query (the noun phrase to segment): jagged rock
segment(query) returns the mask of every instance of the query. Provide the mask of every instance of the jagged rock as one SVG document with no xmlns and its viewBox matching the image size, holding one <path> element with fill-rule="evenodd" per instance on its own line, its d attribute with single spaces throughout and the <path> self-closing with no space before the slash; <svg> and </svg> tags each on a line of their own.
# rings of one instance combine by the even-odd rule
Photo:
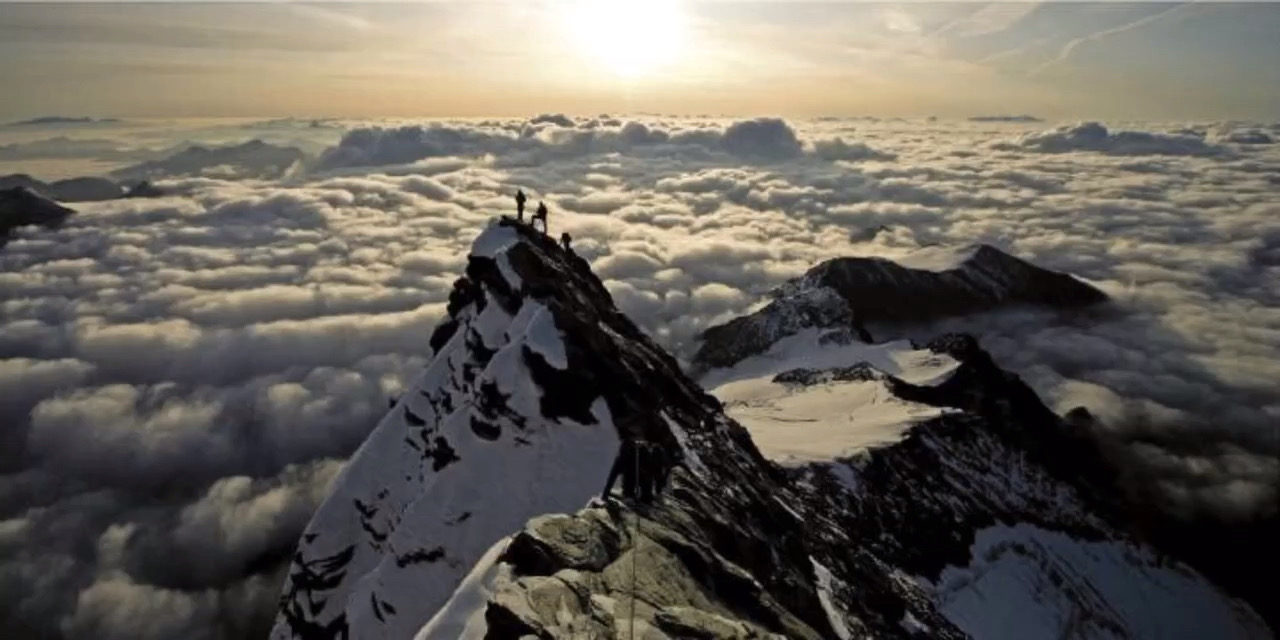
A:
<svg viewBox="0 0 1280 640">
<path fill-rule="evenodd" d="M 523 575 L 550 575 L 562 569 L 601 570 L 616 556 L 620 543 L 620 535 L 612 525 L 598 517 L 592 516 L 575 518 L 567 515 L 557 514 L 536 518 L 522 531 L 513 538 L 502 558 Z"/>
<path fill-rule="evenodd" d="M 20 226 L 35 225 L 51 228 L 61 225 L 74 211 L 38 194 L 25 186 L 16 186 L 0 191 L 0 241 L 8 237 L 12 230 Z"/>
<path fill-rule="evenodd" d="M 773 291 L 774 300 L 757 312 L 705 330 L 694 362 L 704 368 L 730 366 L 744 358 L 764 352 L 778 340 L 806 328 L 848 328 L 858 332 L 866 343 L 872 338 L 865 325 L 876 323 L 922 323 L 946 317 L 996 309 L 1009 305 L 1036 305 L 1066 310 L 1105 302 L 1107 298 L 1101 291 L 1072 276 L 1043 269 L 985 244 L 955 249 L 928 247 L 896 262 L 880 258 L 839 258 L 825 261 Z"/>
<path fill-rule="evenodd" d="M 654 617 L 654 622 L 657 627 L 677 638 L 688 638 L 694 640 L 745 640 L 761 637 L 744 624 L 696 608 L 677 606 L 661 608 Z"/>
</svg>

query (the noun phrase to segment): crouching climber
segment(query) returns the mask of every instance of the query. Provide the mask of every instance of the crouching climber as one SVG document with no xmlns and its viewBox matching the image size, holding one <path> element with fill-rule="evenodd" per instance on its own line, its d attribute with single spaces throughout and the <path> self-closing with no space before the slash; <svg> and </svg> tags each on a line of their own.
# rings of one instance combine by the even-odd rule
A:
<svg viewBox="0 0 1280 640">
<path fill-rule="evenodd" d="M 622 489 L 624 498 L 635 500 L 647 504 L 652 503 L 654 499 L 661 491 L 666 480 L 667 462 L 665 452 L 661 446 L 643 440 L 628 438 L 623 441 L 618 454 L 611 469 L 601 497 L 607 500 L 618 477 L 622 477 Z"/>
<path fill-rule="evenodd" d="M 545 204 L 540 201 L 538 206 L 530 221 L 530 226 L 536 228 L 535 222 L 541 221 L 544 234 L 549 233 L 547 220 L 548 216 L 548 210 Z"/>
</svg>

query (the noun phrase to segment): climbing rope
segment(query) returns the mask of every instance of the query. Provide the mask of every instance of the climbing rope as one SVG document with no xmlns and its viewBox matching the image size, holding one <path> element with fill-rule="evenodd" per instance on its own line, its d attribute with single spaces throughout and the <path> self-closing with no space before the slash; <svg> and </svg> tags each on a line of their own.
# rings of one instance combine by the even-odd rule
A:
<svg viewBox="0 0 1280 640">
<path fill-rule="evenodd" d="M 637 559 L 640 541 L 639 534 L 639 514 L 633 511 L 632 552 L 632 565 L 631 602 L 629 626 L 629 640 L 635 640 L 635 633 L 637 570 Z M 634 471 L 632 489 L 638 497 L 640 488 L 639 461 L 639 447 L 635 446 L 633 450 L 633 463 Z"/>
</svg>

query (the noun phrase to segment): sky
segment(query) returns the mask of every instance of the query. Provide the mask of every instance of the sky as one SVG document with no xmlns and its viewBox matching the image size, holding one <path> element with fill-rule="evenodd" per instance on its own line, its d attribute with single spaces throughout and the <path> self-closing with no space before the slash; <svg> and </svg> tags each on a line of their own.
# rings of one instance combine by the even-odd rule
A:
<svg viewBox="0 0 1280 640">
<path fill-rule="evenodd" d="M 0 106 L 0 118 L 70 115 L 131 117 L 404 116 L 511 116 L 542 112 L 817 116 L 842 115 L 968 116 L 982 114 L 1032 113 L 1047 118 L 1271 118 L 1280 111 L 1280 5 L 1272 3 L 1007 3 L 742 2 L 678 0 L 513 0 L 504 2 L 337 3 L 0 3 L 0 86 L 14 87 Z"/>
</svg>

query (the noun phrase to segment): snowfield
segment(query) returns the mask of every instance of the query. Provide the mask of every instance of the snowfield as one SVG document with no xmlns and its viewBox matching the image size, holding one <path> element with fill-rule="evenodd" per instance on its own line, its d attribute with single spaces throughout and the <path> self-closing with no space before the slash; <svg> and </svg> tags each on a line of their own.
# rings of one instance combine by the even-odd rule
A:
<svg viewBox="0 0 1280 640">
<path fill-rule="evenodd" d="M 1272 638 L 1268 628 L 1254 613 L 1217 590 L 1201 576 L 1178 563 L 1154 556 L 1149 549 L 1115 541 L 1089 542 L 1029 525 L 997 525 L 979 532 L 973 545 L 971 565 L 946 569 L 933 588 L 937 605 L 950 620 L 978 640 L 1015 640 L 1068 637 L 1081 640 L 1137 638 L 1156 640 L 1239 640 Z"/>
<path fill-rule="evenodd" d="M 777 462 L 789 465 L 836 460 L 870 447 L 893 443 L 913 424 L 941 415 L 945 410 L 896 398 L 881 380 L 829 381 L 805 386 L 773 381 L 777 374 L 799 368 L 818 370 L 867 363 L 877 371 L 919 385 L 937 385 L 946 380 L 960 363 L 951 357 L 913 348 L 909 342 L 897 341 L 881 344 L 822 344 L 820 329 L 807 329 L 776 342 L 767 353 L 749 358 L 732 367 L 710 371 L 703 378 L 704 386 L 725 404 L 726 414 L 748 428 L 760 452 Z"/>
</svg>

